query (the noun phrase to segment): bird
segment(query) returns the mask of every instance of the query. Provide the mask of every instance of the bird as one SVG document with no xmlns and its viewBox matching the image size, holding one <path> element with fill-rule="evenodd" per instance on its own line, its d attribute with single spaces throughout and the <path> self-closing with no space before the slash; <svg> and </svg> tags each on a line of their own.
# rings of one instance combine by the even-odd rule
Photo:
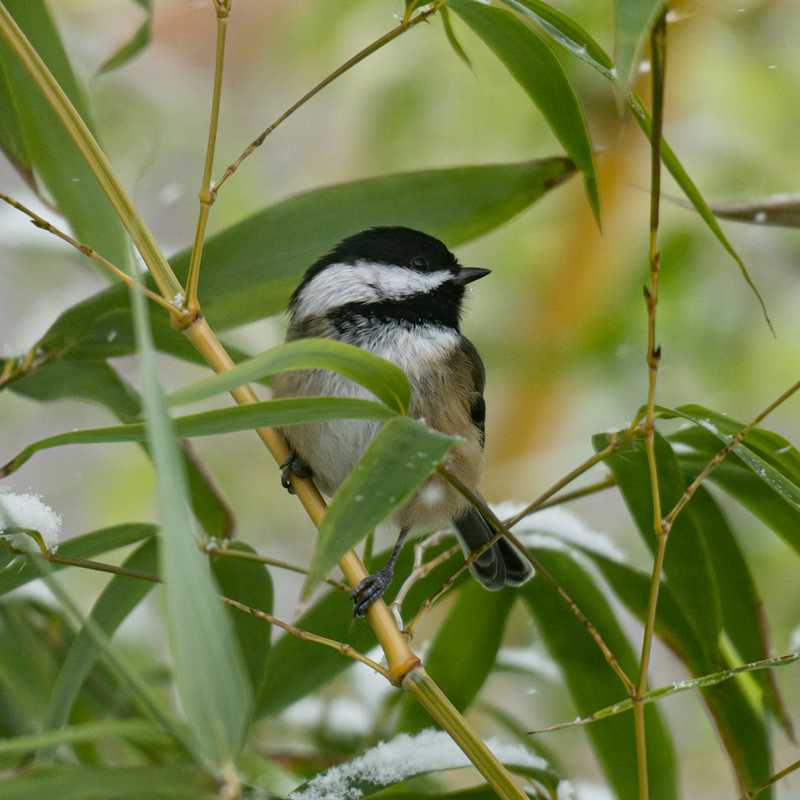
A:
<svg viewBox="0 0 800 800">
<path fill-rule="evenodd" d="M 347 237 L 309 267 L 289 299 L 287 341 L 313 337 L 330 338 L 362 348 L 394 363 L 406 373 L 411 387 L 409 414 L 437 431 L 461 438 L 447 455 L 446 466 L 468 487 L 475 491 L 483 468 L 486 407 L 484 397 L 485 367 L 475 345 L 459 331 L 466 286 L 490 274 L 490 269 L 463 267 L 443 242 L 425 233 L 406 227 L 373 227 Z M 387 563 L 353 589 L 354 615 L 359 618 L 390 587 L 400 550 L 411 531 L 437 529 L 452 524 L 465 556 L 484 546 L 495 534 L 487 520 L 438 474 L 434 474 L 391 516 L 400 531 Z M 290 447 L 290 455 L 282 465 L 282 485 L 291 492 L 291 476 L 312 477 L 323 494 L 330 498 L 349 474 L 379 429 L 378 421 L 332 420 L 297 424 L 280 429 Z M 272 382 L 272 395 L 277 398 L 328 396 L 372 398 L 368 390 L 334 372 L 319 368 L 280 373 Z M 504 538 L 499 539 L 469 566 L 473 576 L 489 591 L 522 584 L 533 574 L 529 562 Z"/>
</svg>

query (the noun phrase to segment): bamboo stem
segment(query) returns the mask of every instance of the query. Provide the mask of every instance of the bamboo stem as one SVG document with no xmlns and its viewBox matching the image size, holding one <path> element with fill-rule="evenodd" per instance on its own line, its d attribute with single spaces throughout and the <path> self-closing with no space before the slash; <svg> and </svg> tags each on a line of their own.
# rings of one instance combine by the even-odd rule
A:
<svg viewBox="0 0 800 800">
<path fill-rule="evenodd" d="M 503 800 L 524 800 L 527 796 L 513 781 L 511 776 L 486 745 L 466 722 L 461 714 L 452 704 L 421 665 L 407 674 L 403 681 L 403 688 L 413 695 L 439 725 L 446 730 L 491 786 Z"/>
<path fill-rule="evenodd" d="M 800 760 L 797 760 L 773 775 L 764 783 L 746 793 L 740 800 L 753 800 L 762 792 L 779 781 L 786 776 L 800 768 Z"/>
<path fill-rule="evenodd" d="M 663 122 L 666 46 L 666 12 L 662 12 L 651 33 L 651 59 L 653 102 L 653 125 L 651 143 L 651 194 L 649 247 L 650 287 L 644 290 L 648 316 L 647 364 L 648 368 L 648 391 L 645 430 L 645 444 L 652 497 L 654 530 L 657 542 L 657 550 L 651 577 L 647 615 L 642 644 L 638 680 L 634 697 L 634 725 L 636 745 L 639 800 L 648 800 L 650 795 L 647 756 L 645 713 L 641 697 L 647 692 L 647 680 L 663 565 L 668 533 L 663 524 L 658 473 L 655 451 L 654 425 L 656 388 L 661 349 L 656 343 L 656 318 L 660 270 L 660 254 L 658 250 L 658 235 L 660 212 L 661 170 L 661 147 Z"/>
<path fill-rule="evenodd" d="M 200 309 L 198 293 L 200 270 L 208 218 L 213 199 L 210 190 L 219 120 L 220 105 L 228 16 L 230 12 L 231 0 L 214 0 L 217 22 L 214 78 L 207 144 L 199 198 L 200 204 L 187 278 L 186 293 L 186 306 L 188 311 L 197 313 Z"/>
</svg>

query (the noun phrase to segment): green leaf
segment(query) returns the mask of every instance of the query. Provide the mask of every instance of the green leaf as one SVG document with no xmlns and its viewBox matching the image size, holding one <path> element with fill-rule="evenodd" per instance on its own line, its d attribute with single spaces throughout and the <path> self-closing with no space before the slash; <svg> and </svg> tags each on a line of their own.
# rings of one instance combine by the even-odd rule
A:
<svg viewBox="0 0 800 800">
<path fill-rule="evenodd" d="M 702 690 L 704 699 L 719 731 L 722 743 L 728 754 L 741 786 L 756 786 L 764 782 L 770 774 L 771 762 L 769 738 L 764 719 L 753 707 L 738 681 L 730 681 L 723 685 L 709 687 Z M 699 638 L 672 591 L 669 582 L 662 582 L 656 621 L 655 633 L 686 665 L 692 675 L 700 676 L 731 667 L 722 655 L 716 642 L 708 642 Z M 622 563 L 613 561 L 590 551 L 585 551 L 601 570 L 616 594 L 628 609 L 643 623 L 647 613 L 650 577 Z"/>
<path fill-rule="evenodd" d="M 397 365 L 366 350 L 352 345 L 330 339 L 318 338 L 307 338 L 282 344 L 241 363 L 226 373 L 209 378 L 174 392 L 167 398 L 169 405 L 181 405 L 195 402 L 281 372 L 309 369 L 331 370 L 359 384 L 370 391 L 387 406 L 402 414 L 406 412 L 410 401 L 410 386 L 404 373 Z"/>
<path fill-rule="evenodd" d="M 210 800 L 217 796 L 212 783 L 206 779 L 194 767 L 177 765 L 122 767 L 61 766 L 56 768 L 35 768 L 20 776 L 7 778 L 2 782 L 3 800 L 33 800 L 37 798 L 52 797 L 61 800 L 95 800 L 98 796 L 98 787 L 102 787 L 102 797 L 107 800 L 116 800 L 120 798 L 141 798 L 144 786 L 148 797 L 169 798 L 185 798 L 189 800 Z"/>
<path fill-rule="evenodd" d="M 690 505 L 677 517 L 670 533 L 664 563 L 664 570 L 677 599 L 700 637 L 708 642 L 717 642 L 722 626 L 719 593 L 712 565 L 713 531 L 707 531 L 699 524 Z M 606 460 L 621 490 L 627 506 L 643 539 L 653 553 L 656 549 L 652 496 L 646 454 L 643 440 L 637 439 L 618 450 Z M 686 484 L 675 456 L 669 444 L 656 432 L 654 438 L 661 504 L 665 514 L 675 505 L 684 492 Z M 607 445 L 609 440 L 606 433 L 593 437 L 594 448 L 598 451 Z"/>
<path fill-rule="evenodd" d="M 612 61 L 600 45 L 580 26 L 571 19 L 540 0 L 501 0 L 508 6 L 519 12 L 522 16 L 534 24 L 555 43 L 595 69 L 614 84 L 619 85 L 618 77 L 611 67 Z M 661 159 L 690 202 L 719 242 L 737 264 L 746 282 L 758 299 L 767 323 L 771 326 L 764 302 L 743 261 L 725 235 L 710 207 L 667 141 L 661 138 Z M 624 88 L 625 101 L 648 139 L 652 138 L 652 119 L 638 97 Z M 645 5 L 651 5 L 655 0 L 644 0 Z M 634 3 L 639 0 L 627 0 Z"/>
<path fill-rule="evenodd" d="M 11 385 L 13 391 L 26 397 L 42 402 L 76 398 L 99 404 L 107 408 L 123 423 L 129 423 L 139 419 L 141 414 L 141 400 L 137 392 L 105 361 L 80 361 L 67 358 L 53 362 L 46 371 L 36 370 Z M 192 507 L 207 534 L 212 537 L 227 538 L 233 529 L 233 519 L 230 510 L 186 443 L 181 444 L 183 458 L 188 476 Z M 148 447 L 142 443 L 146 453 Z"/>
<path fill-rule="evenodd" d="M 442 20 L 444 32 L 447 40 L 453 51 L 467 66 L 471 68 L 471 61 L 457 37 L 453 29 L 449 11 L 445 4 L 439 9 L 439 14 Z"/>
<path fill-rule="evenodd" d="M 207 561 L 199 551 L 188 504 L 188 486 L 173 426 L 158 378 L 157 359 L 147 322 L 148 309 L 144 295 L 135 290 L 131 293 L 140 361 L 148 440 L 155 468 L 159 513 L 162 522 L 161 571 L 165 584 L 166 613 L 175 682 L 199 755 L 207 762 L 219 768 L 231 764 L 243 744 L 252 706 L 252 694 L 229 618 L 223 608 Z"/>
<path fill-rule="evenodd" d="M 600 205 L 592 145 L 586 121 L 578 99 L 570 85 L 564 70 L 554 53 L 544 39 L 509 12 L 471 0 L 450 0 L 447 5 L 459 15 L 497 56 L 543 114 L 554 133 L 578 168 L 583 172 L 588 200 L 598 221 L 600 217 Z"/>
<path fill-rule="evenodd" d="M 107 59 L 103 63 L 97 72 L 101 74 L 117 68 L 125 64 L 141 52 L 149 43 L 152 31 L 152 0 L 134 0 L 144 11 L 147 16 L 129 40 L 122 45 Z"/>
<path fill-rule="evenodd" d="M 395 417 L 387 422 L 372 440 L 354 469 L 337 490 L 322 520 L 314 554 L 304 589 L 306 595 L 325 577 L 344 553 L 359 542 L 394 510 L 410 497 L 418 486 L 432 474 L 448 450 L 456 443 L 457 439 L 427 428 L 422 424 L 407 417 Z"/>
<path fill-rule="evenodd" d="M 744 262 L 726 236 L 705 199 L 666 140 L 661 140 L 661 160 L 715 237 L 736 263 L 744 280 L 753 292 L 761 307 L 763 315 L 771 330 L 773 330 L 764 299 L 752 278 Z M 627 98 L 627 102 L 637 122 L 649 140 L 652 140 L 652 119 L 637 96 L 630 93 Z"/>
<path fill-rule="evenodd" d="M 222 594 L 256 609 L 271 613 L 273 608 L 273 589 L 271 577 L 265 564 L 225 555 L 223 551 L 215 551 L 210 556 L 212 571 Z M 229 606 L 227 609 L 244 662 L 254 694 L 258 691 L 263 676 L 271 645 L 272 626 L 266 622 Z M 255 553 L 254 549 L 245 543 L 234 542 L 226 549 L 247 553 Z"/>
<path fill-rule="evenodd" d="M 666 5 L 666 0 L 615 0 L 615 61 L 618 77 L 624 87 L 628 86 L 632 78 L 632 73 L 638 62 L 638 57 L 660 14 Z"/>
<path fill-rule="evenodd" d="M 796 552 L 800 555 L 800 514 L 790 505 L 784 502 L 765 481 L 742 464 L 735 455 L 731 455 L 713 470 L 707 480 L 716 485 L 740 503 L 785 541 Z M 697 428 L 678 432 L 670 437 L 671 441 L 682 444 L 698 445 L 698 449 L 691 452 L 682 452 L 679 457 L 681 464 L 690 475 L 697 475 L 717 451 L 715 437 Z"/>
<path fill-rule="evenodd" d="M 541 0 L 501 0 L 501 2 L 519 13 L 521 17 L 535 24 L 556 43 L 603 74 L 606 78 L 612 78 L 613 63 L 607 54 L 591 35 L 574 20 Z"/>
<path fill-rule="evenodd" d="M 101 653 L 88 627 L 84 626 L 72 643 L 52 688 L 45 727 L 49 729 L 60 728 L 69 721 L 71 710 L 86 679 Z M 145 599 L 155 584 L 145 580 L 135 580 L 127 576 L 115 575 L 106 586 L 92 609 L 90 617 L 93 624 L 100 628 L 108 637 L 112 637 L 114 633 L 131 612 Z M 151 575 L 157 575 L 158 550 L 156 537 L 151 537 L 138 547 L 124 562 L 123 568 Z"/>
<path fill-rule="evenodd" d="M 402 225 L 426 231 L 454 247 L 493 230 L 529 206 L 573 174 L 575 168 L 568 158 L 554 158 L 519 163 L 439 169 L 384 176 L 316 189 L 282 201 L 209 238 L 204 249 L 203 295 L 204 313 L 217 332 L 285 311 L 290 295 L 305 270 L 343 238 L 372 225 Z M 92 358 L 123 354 L 122 343 L 132 343 L 128 293 L 124 286 L 115 286 L 65 311 L 39 343 L 45 352 L 75 347 L 90 338 Z M 186 339 L 172 330 L 164 314 L 152 318 L 158 348 L 184 358 L 195 356 Z M 169 262 L 182 280 L 186 277 L 190 253 L 186 249 Z M 108 343 L 109 319 L 117 338 Z M 94 327 L 102 326 L 102 334 L 93 337 Z"/>
<path fill-rule="evenodd" d="M 141 541 L 155 535 L 157 529 L 155 525 L 144 523 L 130 523 L 110 527 L 71 538 L 59 546 L 59 556 L 88 559 Z M 0 570 L 0 596 L 32 581 L 40 578 L 40 573 L 33 563 L 27 560 L 12 569 Z M 61 563 L 51 563 L 51 569 L 56 572 L 69 566 Z"/>
<path fill-rule="evenodd" d="M 207 436 L 251 429 L 264 426 L 285 426 L 304 422 L 331 419 L 360 419 L 379 420 L 392 419 L 395 415 L 383 405 L 371 401 L 346 398 L 321 398 L 313 397 L 259 402 L 246 406 L 222 409 L 185 416 L 174 420 L 174 432 L 181 437 Z M 18 470 L 38 451 L 65 445 L 131 442 L 142 442 L 148 439 L 145 423 L 133 423 L 125 425 L 90 429 L 55 435 L 31 444 L 0 469 L 0 479 Z"/>
<path fill-rule="evenodd" d="M 524 598 L 551 655 L 559 665 L 578 712 L 582 717 L 617 701 L 625 690 L 582 624 L 571 612 L 564 602 L 540 576 L 536 576 L 519 590 Z M 638 667 L 635 656 L 612 610 L 591 576 L 570 554 L 558 551 L 532 548 L 544 565 L 566 590 L 586 616 L 592 621 L 629 676 L 636 676 Z M 639 796 L 635 769 L 630 769 L 636 762 L 633 719 L 618 717 L 588 727 L 586 731 L 606 776 L 620 800 L 636 800 Z M 677 797 L 673 749 L 668 731 L 657 709 L 651 705 L 646 711 L 649 773 L 660 777 L 651 783 L 651 797 L 655 800 L 672 800 Z"/>
<path fill-rule="evenodd" d="M 761 429 L 756 429 L 749 433 L 743 442 L 738 443 L 733 447 L 733 451 L 743 464 L 760 478 L 789 505 L 800 512 L 800 454 L 783 436 Z M 723 446 L 727 446 L 745 426 L 723 415 L 699 405 L 686 405 L 677 408 L 673 413 L 694 423 L 715 437 Z"/>
<path fill-rule="evenodd" d="M 473 579 L 464 585 L 437 634 L 425 661 L 426 669 L 456 708 L 462 712 L 468 708 L 477 695 L 492 670 L 512 605 L 517 595 L 514 589 L 508 588 L 498 592 L 488 592 Z M 401 716 L 397 729 L 408 732 L 417 732 L 431 725 L 431 718 L 412 696 L 403 697 Z"/>
<path fill-rule="evenodd" d="M 2 94 L 10 104 L 2 106 L 7 128 L 15 129 L 9 139 L 0 141 L 4 149 L 8 149 L 15 161 L 40 176 L 59 209 L 66 217 L 77 238 L 101 253 L 122 269 L 126 269 L 130 262 L 126 235 L 119 220 L 77 147 L 67 133 L 34 82 L 5 43 L 0 42 L 0 72 L 4 77 Z M 43 0 L 5 0 L 4 4 L 37 51 L 90 129 L 94 129 L 84 92 L 75 76 L 60 38 Z"/>
<path fill-rule="evenodd" d="M 65 744 L 79 744 L 112 738 L 122 738 L 162 745 L 167 741 L 162 733 L 150 723 L 140 719 L 130 719 L 122 720 L 110 719 L 98 722 L 91 722 L 30 735 L 0 740 L 0 756 L 30 753 L 43 748 L 50 748 Z"/>
</svg>

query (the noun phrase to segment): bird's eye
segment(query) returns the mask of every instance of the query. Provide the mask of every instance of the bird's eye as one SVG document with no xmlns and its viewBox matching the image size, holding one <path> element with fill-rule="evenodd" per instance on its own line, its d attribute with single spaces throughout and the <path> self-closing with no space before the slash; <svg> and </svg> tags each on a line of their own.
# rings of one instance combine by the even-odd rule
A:
<svg viewBox="0 0 800 800">
<path fill-rule="evenodd" d="M 411 267 L 418 270 L 424 270 L 428 268 L 428 262 L 424 257 L 418 256 L 412 259 L 410 263 Z"/>
</svg>

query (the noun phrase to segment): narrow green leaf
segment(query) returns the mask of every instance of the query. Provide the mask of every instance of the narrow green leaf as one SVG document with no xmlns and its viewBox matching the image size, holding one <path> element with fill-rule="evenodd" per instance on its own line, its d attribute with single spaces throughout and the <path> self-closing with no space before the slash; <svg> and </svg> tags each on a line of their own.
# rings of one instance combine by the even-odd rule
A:
<svg viewBox="0 0 800 800">
<path fill-rule="evenodd" d="M 2 782 L 3 800 L 33 800 L 50 796 L 59 800 L 97 800 L 98 788 L 102 786 L 102 796 L 108 800 L 118 800 L 122 798 L 141 798 L 144 788 L 148 797 L 169 798 L 185 798 L 189 800 L 211 800 L 217 796 L 211 781 L 202 777 L 196 767 L 177 765 L 124 767 L 61 766 L 56 768 L 34 769 L 23 775 L 8 778 Z"/>
<path fill-rule="evenodd" d="M 541 0 L 500 0 L 503 4 L 517 11 L 522 17 L 536 25 L 556 43 L 599 71 L 607 78 L 613 78 L 612 72 L 613 62 L 593 37 L 574 20 Z"/>
<path fill-rule="evenodd" d="M 703 697 L 719 731 L 721 740 L 741 785 L 751 787 L 763 783 L 770 774 L 771 760 L 769 737 L 764 718 L 752 705 L 738 681 L 729 681 L 725 684 L 702 689 Z M 699 676 L 727 669 L 731 666 L 722 655 L 716 642 L 700 639 L 675 596 L 668 581 L 661 584 L 655 633 L 684 663 L 692 675 Z M 613 561 L 590 551 L 583 551 L 596 563 L 621 601 L 643 623 L 647 613 L 650 577 L 622 563 Z"/>
<path fill-rule="evenodd" d="M 552 41 L 595 69 L 607 79 L 616 85 L 620 85 L 619 78 L 613 69 L 611 60 L 600 45 L 580 26 L 571 19 L 540 0 L 501 0 L 504 4 L 512 8 L 538 27 Z M 661 159 L 690 202 L 719 242 L 737 264 L 743 277 L 756 296 L 766 321 L 771 326 L 765 304 L 743 261 L 722 230 L 712 210 L 667 141 L 661 138 Z M 652 119 L 639 98 L 627 89 L 623 89 L 626 102 L 648 139 L 652 137 Z M 651 5 L 658 0 L 644 0 L 644 5 Z M 639 0 L 626 0 L 635 4 Z"/>
<path fill-rule="evenodd" d="M 148 325 L 148 308 L 143 294 L 135 290 L 131 293 L 141 369 L 148 440 L 155 467 L 159 513 L 163 524 L 160 552 L 162 577 L 165 581 L 166 614 L 176 686 L 199 754 L 205 761 L 219 768 L 231 764 L 242 746 L 252 707 L 252 694 L 230 621 L 219 600 L 218 591 L 207 561 L 199 551 L 188 506 L 188 487 L 175 432 L 158 378 L 158 364 Z"/>
<path fill-rule="evenodd" d="M 307 595 L 331 570 L 343 553 L 355 546 L 378 524 L 410 497 L 418 486 L 432 474 L 448 450 L 456 443 L 457 439 L 432 430 L 407 417 L 395 417 L 387 422 L 370 443 L 356 467 L 335 493 L 320 525 L 317 543 L 304 590 Z"/>
<path fill-rule="evenodd" d="M 169 405 L 180 405 L 196 402 L 231 390 L 239 386 L 282 372 L 310 369 L 332 370 L 368 389 L 387 406 L 402 414 L 406 412 L 410 399 L 410 388 L 406 376 L 397 365 L 366 350 L 352 345 L 330 339 L 318 338 L 307 338 L 283 344 L 238 364 L 226 373 L 211 377 L 172 393 L 167 399 Z"/>
<path fill-rule="evenodd" d="M 329 419 L 359 419 L 382 420 L 394 418 L 394 414 L 383 405 L 371 401 L 346 398 L 323 398 L 313 397 L 259 402 L 251 405 L 204 412 L 175 419 L 174 429 L 177 436 L 184 437 L 206 436 L 245 430 L 266 426 L 284 426 L 305 422 Z M 65 445 L 131 442 L 142 442 L 148 439 L 145 423 L 133 423 L 125 425 L 74 431 L 45 438 L 28 446 L 0 469 L 0 479 L 18 470 L 38 451 Z"/>
<path fill-rule="evenodd" d="M 560 666 L 567 686 L 580 716 L 587 716 L 597 709 L 615 703 L 624 690 L 618 678 L 610 668 L 585 629 L 554 591 L 537 575 L 519 590 L 524 598 L 550 653 Z M 636 658 L 612 610 L 591 576 L 571 555 L 558 551 L 533 548 L 539 558 L 598 629 L 628 675 L 635 676 L 637 671 Z M 635 769 L 630 769 L 636 762 L 633 719 L 616 717 L 588 727 L 586 731 L 609 783 L 620 800 L 637 800 L 639 796 Z M 649 772 L 660 779 L 651 783 L 651 797 L 655 800 L 674 800 L 677 796 L 673 748 L 668 731 L 657 709 L 651 705 L 646 711 Z"/>
<path fill-rule="evenodd" d="M 800 515 L 794 507 L 784 501 L 764 480 L 741 463 L 737 456 L 732 454 L 712 471 L 708 479 L 740 503 L 785 541 L 796 553 L 800 554 Z M 688 474 L 695 475 L 704 467 L 717 451 L 717 439 L 699 428 L 693 428 L 673 434 L 670 438 L 673 442 L 698 446 L 697 450 L 679 453 L 680 462 Z"/>
<path fill-rule="evenodd" d="M 666 140 L 661 140 L 661 160 L 718 241 L 735 261 L 745 281 L 753 292 L 761 307 L 764 318 L 771 330 L 773 330 L 764 299 L 752 278 L 744 262 L 726 236 L 703 196 Z M 637 96 L 630 93 L 627 98 L 627 102 L 637 122 L 648 138 L 652 140 L 652 119 Z"/>
<path fill-rule="evenodd" d="M 615 63 L 619 79 L 624 87 L 628 86 L 632 79 L 632 73 L 638 62 L 638 58 L 660 14 L 666 5 L 666 0 L 615 0 Z"/>
<path fill-rule="evenodd" d="M 100 360 L 75 360 L 67 358 L 53 362 L 46 370 L 36 370 L 11 385 L 12 391 L 41 402 L 78 398 L 107 407 L 122 423 L 132 423 L 141 417 L 141 400 L 138 394 L 108 362 Z M 230 510 L 186 443 L 181 444 L 183 458 L 188 476 L 192 507 L 205 532 L 211 537 L 224 538 L 230 535 L 233 527 L 233 519 Z M 147 448 L 143 441 L 145 452 Z"/>
<path fill-rule="evenodd" d="M 101 654 L 88 627 L 84 626 L 72 643 L 52 688 L 45 727 L 49 729 L 60 728 L 69 721 L 71 710 L 84 682 Z M 92 623 L 101 629 L 108 637 L 112 637 L 115 631 L 129 615 L 148 595 L 154 584 L 145 580 L 137 580 L 115 574 L 106 586 L 92 609 L 90 616 Z M 156 537 L 151 537 L 137 548 L 122 565 L 127 569 L 157 575 L 158 550 Z"/>
<path fill-rule="evenodd" d="M 214 330 L 218 332 L 284 311 L 290 296 L 304 271 L 343 238 L 372 225 L 402 225 L 426 231 L 454 247 L 490 232 L 525 209 L 575 173 L 571 160 L 560 157 L 519 163 L 449 168 L 396 174 L 315 189 L 287 199 L 258 212 L 207 240 L 203 257 L 204 312 Z M 123 354 L 126 341 L 129 353 L 133 342 L 128 294 L 124 286 L 115 286 L 64 311 L 38 345 L 46 352 L 75 348 L 85 339 L 92 341 L 91 358 Z M 159 315 L 152 322 L 158 348 L 184 358 L 196 358 L 190 344 Z M 184 250 L 169 261 L 182 281 L 186 277 L 190 251 Z M 114 341 L 107 341 L 110 331 L 115 331 Z"/>
<path fill-rule="evenodd" d="M 700 637 L 709 642 L 717 642 L 722 627 L 719 592 L 712 566 L 713 545 L 710 540 L 714 532 L 703 530 L 689 505 L 677 518 L 670 533 L 664 563 L 664 571 L 678 600 Z M 627 506 L 643 539 L 652 552 L 656 550 L 652 497 L 646 454 L 643 440 L 636 440 L 620 449 L 606 460 L 621 490 Z M 666 514 L 682 496 L 686 485 L 676 458 L 669 444 L 656 431 L 655 438 L 655 451 L 662 508 Z M 598 451 L 608 444 L 608 436 L 603 434 L 593 437 L 594 448 Z"/>
<path fill-rule="evenodd" d="M 134 0 L 145 12 L 146 18 L 128 41 L 123 44 L 107 59 L 103 63 L 97 72 L 101 74 L 112 70 L 121 67 L 141 52 L 149 43 L 152 31 L 152 0 Z"/>
<path fill-rule="evenodd" d="M 565 71 L 547 42 L 508 11 L 471 0 L 450 0 L 448 6 L 459 15 L 497 56 L 543 114 L 554 133 L 576 165 L 583 172 L 588 200 L 598 221 L 600 217 L 600 204 L 591 138 L 580 103 L 568 81 Z"/>
<path fill-rule="evenodd" d="M 131 719 L 121 720 L 111 719 L 97 722 L 90 722 L 35 734 L 7 739 L 0 739 L 0 756 L 30 753 L 43 748 L 49 748 L 66 744 L 79 744 L 112 738 L 122 738 L 164 745 L 165 736 L 150 723 L 140 719 Z"/>
<path fill-rule="evenodd" d="M 453 51 L 467 66 L 471 68 L 471 61 L 457 37 L 453 29 L 449 11 L 445 4 L 439 9 L 439 14 L 442 20 L 444 32 L 447 40 Z"/>
<path fill-rule="evenodd" d="M 59 546 L 58 555 L 88 559 L 139 542 L 155 535 L 157 529 L 155 525 L 144 523 L 130 523 L 110 527 L 71 538 Z M 12 569 L 0 570 L 0 596 L 41 577 L 40 573 L 33 563 L 27 560 Z M 52 571 L 58 571 L 69 566 L 61 563 L 51 563 Z"/>
<path fill-rule="evenodd" d="M 273 588 L 270 574 L 265 564 L 224 555 L 223 551 L 212 552 L 210 559 L 213 573 L 223 595 L 260 610 L 272 614 L 273 602 Z M 238 645 L 241 652 L 254 694 L 258 691 L 263 676 L 271 645 L 272 627 L 267 622 L 232 608 L 227 609 Z M 254 554 L 254 549 L 245 543 L 233 542 L 227 549 Z"/>
<path fill-rule="evenodd" d="M 77 147 L 68 135 L 36 85 L 5 43 L 0 43 L 0 70 L 5 76 L 5 87 L 12 103 L 3 109 L 3 114 L 21 135 L 27 167 L 35 171 L 49 191 L 59 209 L 67 218 L 78 239 L 89 245 L 125 270 L 130 262 L 126 236 L 119 220 Z M 5 5 L 39 54 L 90 129 L 94 129 L 84 92 L 73 71 L 58 33 L 43 0 L 4 0 Z M 20 157 L 19 142 L 9 149 Z"/>
<path fill-rule="evenodd" d="M 491 672 L 502 640 L 506 622 L 517 594 L 513 589 L 507 588 L 499 592 L 488 592 L 474 580 L 466 583 L 460 591 L 457 599 L 437 633 L 431 648 L 425 660 L 426 669 L 458 710 L 463 712 L 469 707 Z M 417 732 L 431 725 L 431 718 L 413 697 L 407 696 L 402 699 L 401 718 L 397 729 L 407 732 Z M 464 665 L 470 665 L 466 671 Z"/>
</svg>

